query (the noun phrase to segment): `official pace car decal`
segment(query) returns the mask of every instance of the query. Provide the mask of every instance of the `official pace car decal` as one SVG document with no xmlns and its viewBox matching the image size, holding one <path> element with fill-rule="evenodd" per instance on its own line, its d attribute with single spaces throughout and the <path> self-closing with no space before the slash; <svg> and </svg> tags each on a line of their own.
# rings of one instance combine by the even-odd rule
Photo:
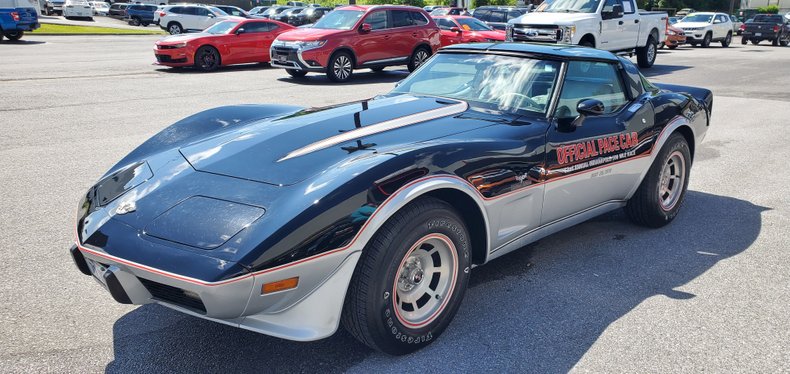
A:
<svg viewBox="0 0 790 374">
<path fill-rule="evenodd" d="M 560 146 L 556 149 L 557 162 L 560 166 L 569 165 L 553 170 L 562 173 L 568 173 L 625 159 L 636 155 L 636 148 L 639 144 L 639 136 L 637 132 L 632 132 L 616 135 L 603 137 L 566 145 Z"/>
</svg>

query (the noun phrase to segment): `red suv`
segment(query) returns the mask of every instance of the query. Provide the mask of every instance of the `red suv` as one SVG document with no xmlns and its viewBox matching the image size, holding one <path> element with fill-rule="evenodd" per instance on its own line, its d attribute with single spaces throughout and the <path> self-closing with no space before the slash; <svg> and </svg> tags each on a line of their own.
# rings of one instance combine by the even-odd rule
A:
<svg viewBox="0 0 790 374">
<path fill-rule="evenodd" d="M 398 65 L 407 65 L 410 72 L 415 69 L 440 47 L 440 32 L 438 27 L 425 11 L 419 8 L 406 6 L 345 6 L 328 13 L 310 28 L 302 28 L 280 34 L 270 48 L 271 66 L 283 68 L 293 77 L 302 77 L 308 72 L 325 72 L 330 80 L 337 82 L 347 81 L 355 68 L 369 68 L 374 71 L 380 71 L 387 66 Z"/>
</svg>

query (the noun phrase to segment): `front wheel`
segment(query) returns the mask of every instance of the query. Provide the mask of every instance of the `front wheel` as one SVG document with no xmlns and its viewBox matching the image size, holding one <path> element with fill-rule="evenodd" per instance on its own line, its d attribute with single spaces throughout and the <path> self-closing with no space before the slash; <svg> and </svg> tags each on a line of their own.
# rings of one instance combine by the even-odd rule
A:
<svg viewBox="0 0 790 374">
<path fill-rule="evenodd" d="M 24 33 L 23 31 L 10 31 L 8 32 L 4 32 L 3 35 L 11 41 L 17 41 L 22 38 L 22 37 Z"/>
<path fill-rule="evenodd" d="M 711 33 L 707 33 L 703 39 L 702 44 L 701 42 L 701 47 L 706 48 L 708 48 L 710 44 L 712 39 L 712 35 Z"/>
<path fill-rule="evenodd" d="M 643 47 L 637 48 L 637 58 L 638 66 L 643 68 L 647 68 L 652 67 L 655 61 L 657 53 L 657 43 L 652 35 L 648 37 L 647 44 Z"/>
<path fill-rule="evenodd" d="M 194 61 L 195 67 L 198 69 L 206 72 L 216 70 L 220 66 L 221 62 L 221 58 L 219 52 L 215 48 L 208 46 L 203 46 L 198 49 L 195 54 Z"/>
<path fill-rule="evenodd" d="M 468 232 L 463 221 L 453 207 L 445 202 L 434 198 L 420 198 L 399 211 L 383 225 L 364 249 L 350 284 L 342 315 L 343 326 L 356 338 L 372 348 L 394 355 L 401 355 L 413 352 L 433 342 L 448 326 L 460 305 L 468 282 L 471 263 L 471 247 Z"/>
<path fill-rule="evenodd" d="M 350 55 L 346 52 L 338 52 L 330 58 L 327 70 L 327 75 L 330 80 L 336 82 L 345 82 L 349 80 L 353 73 L 353 61 Z"/>
<path fill-rule="evenodd" d="M 689 146 L 684 137 L 678 133 L 674 133 L 669 138 L 654 161 L 636 192 L 628 201 L 625 210 L 629 218 L 639 225 L 656 228 L 661 227 L 671 222 L 677 215 L 683 202 L 688 185 L 691 160 Z"/>
<path fill-rule="evenodd" d="M 746 45 L 748 43 L 748 39 L 744 37 L 741 37 L 741 43 L 742 45 Z"/>
<path fill-rule="evenodd" d="M 421 47 L 414 51 L 407 65 L 409 72 L 413 72 L 415 70 L 425 62 L 429 58 L 431 54 L 429 50 L 425 47 Z"/>
<path fill-rule="evenodd" d="M 728 48 L 731 43 L 732 39 L 732 32 L 728 33 L 724 40 L 721 43 L 722 47 L 726 48 L 727 46 Z"/>
</svg>

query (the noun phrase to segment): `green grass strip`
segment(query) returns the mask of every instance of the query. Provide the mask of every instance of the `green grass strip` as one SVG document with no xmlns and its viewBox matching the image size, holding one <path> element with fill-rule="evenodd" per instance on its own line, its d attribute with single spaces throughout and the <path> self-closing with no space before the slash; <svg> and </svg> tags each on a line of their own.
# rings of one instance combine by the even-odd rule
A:
<svg viewBox="0 0 790 374">
<path fill-rule="evenodd" d="M 79 26 L 71 25 L 49 24 L 41 24 L 41 27 L 33 32 L 33 34 L 67 35 L 71 34 L 86 35 L 162 35 L 166 34 L 162 31 L 157 29 L 146 29 L 142 28 L 139 30 L 104 27 L 92 26 Z"/>
</svg>

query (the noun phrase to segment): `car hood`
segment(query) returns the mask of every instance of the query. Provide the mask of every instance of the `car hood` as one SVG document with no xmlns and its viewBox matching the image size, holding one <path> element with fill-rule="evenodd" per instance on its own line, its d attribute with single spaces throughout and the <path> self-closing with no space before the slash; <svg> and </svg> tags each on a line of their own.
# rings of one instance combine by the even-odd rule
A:
<svg viewBox="0 0 790 374">
<path fill-rule="evenodd" d="M 712 24 L 701 22 L 679 22 L 673 25 L 674 27 L 683 28 L 702 28 L 710 26 Z"/>
<path fill-rule="evenodd" d="M 523 15 L 510 21 L 509 23 L 534 24 L 553 25 L 572 25 L 579 21 L 596 19 L 596 14 L 592 13 L 565 13 L 543 12 L 532 12 Z"/>
<path fill-rule="evenodd" d="M 277 39 L 287 41 L 307 41 L 320 40 L 332 35 L 348 31 L 348 30 L 325 29 L 309 28 L 298 28 L 298 29 L 287 32 L 278 36 Z"/>
<path fill-rule="evenodd" d="M 235 131 L 221 134 L 180 148 L 182 154 L 196 170 L 253 181 L 282 186 L 294 184 L 374 152 L 387 152 L 405 144 L 412 145 L 491 124 L 481 121 L 454 121 L 449 126 L 443 119 L 461 114 L 469 108 L 465 102 L 438 98 L 407 95 L 399 95 L 332 107 L 307 109 L 282 117 L 257 121 Z"/>
<path fill-rule="evenodd" d="M 169 36 L 163 38 L 158 41 L 157 40 L 157 44 L 175 44 L 184 42 L 188 42 L 193 40 L 208 37 L 217 36 L 217 35 L 206 33 L 195 33 L 193 34 L 181 34 Z"/>
</svg>

